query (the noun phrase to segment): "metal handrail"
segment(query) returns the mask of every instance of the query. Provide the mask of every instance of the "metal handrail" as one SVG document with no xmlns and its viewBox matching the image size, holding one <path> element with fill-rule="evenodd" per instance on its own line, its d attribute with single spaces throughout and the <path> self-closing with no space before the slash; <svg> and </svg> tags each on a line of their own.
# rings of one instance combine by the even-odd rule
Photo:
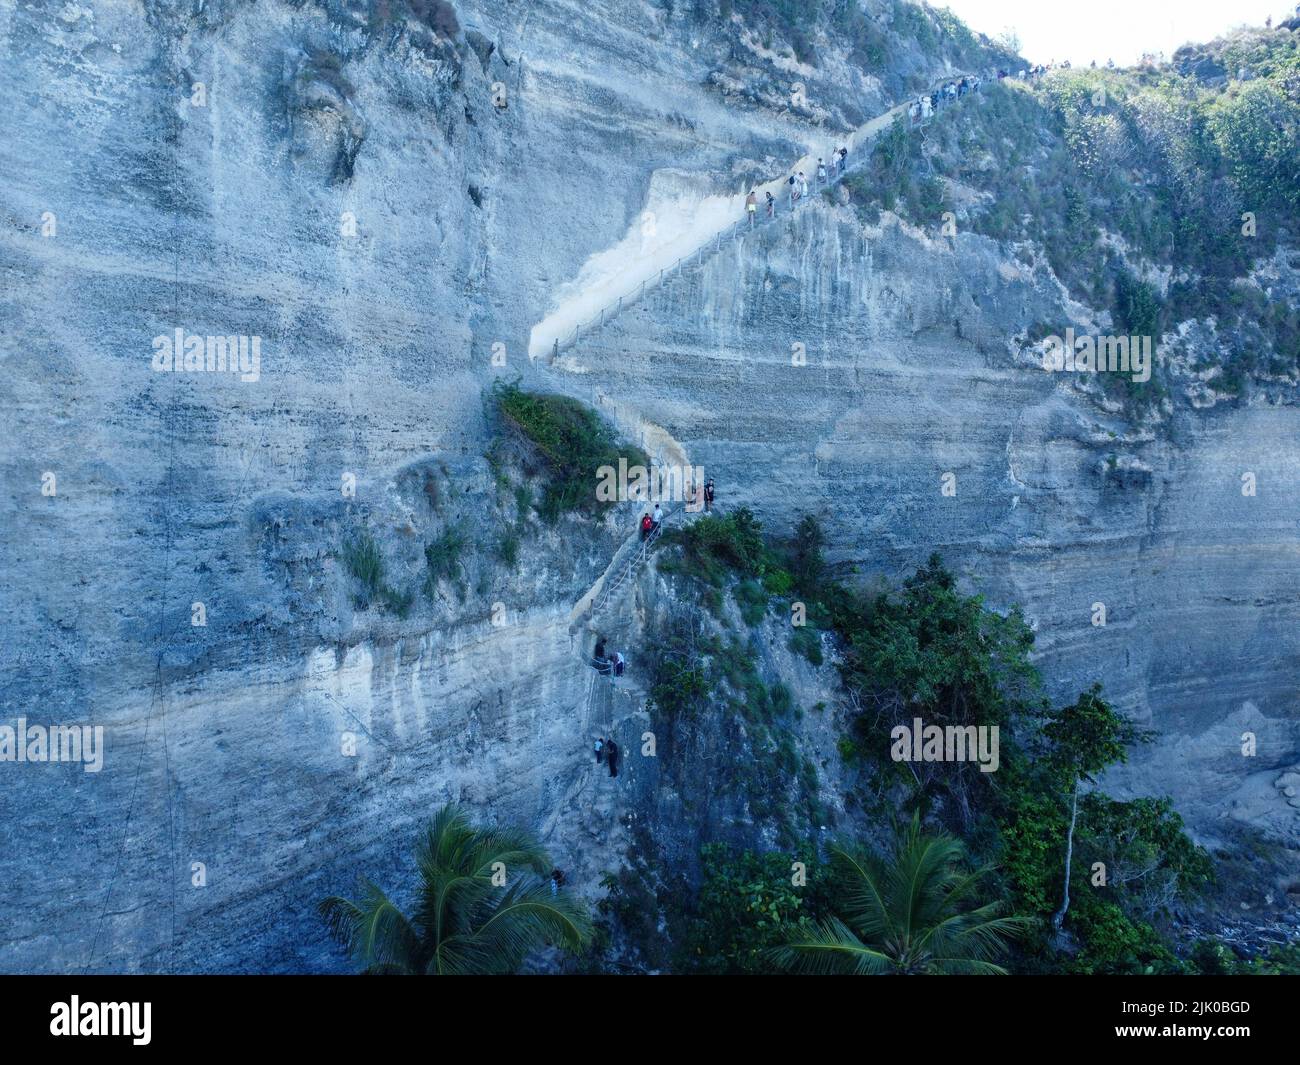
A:
<svg viewBox="0 0 1300 1065">
<path fill-rule="evenodd" d="M 625 584 L 632 574 L 647 562 L 651 548 L 662 535 L 665 526 L 679 514 L 684 512 L 686 508 L 682 507 L 665 513 L 662 521 L 655 527 L 647 538 L 639 543 L 638 547 L 625 562 L 616 575 L 603 585 L 600 593 L 593 602 L 591 609 L 592 616 L 607 604 L 614 594 Z"/>
</svg>

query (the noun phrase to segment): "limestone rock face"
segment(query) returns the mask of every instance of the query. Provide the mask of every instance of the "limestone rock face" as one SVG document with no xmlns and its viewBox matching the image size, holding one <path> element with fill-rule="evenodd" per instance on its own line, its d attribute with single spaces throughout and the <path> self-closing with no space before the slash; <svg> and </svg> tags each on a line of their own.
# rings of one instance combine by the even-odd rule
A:
<svg viewBox="0 0 1300 1065">
<path fill-rule="evenodd" d="M 890 105 L 884 87 L 829 59 L 820 72 L 746 53 L 647 2 L 458 4 L 459 44 L 414 21 L 374 21 L 366 4 L 89 1 L 59 5 L 0 4 L 0 97 L 6 104 L 0 220 L 4 594 L 0 721 L 103 726 L 105 766 L 0 763 L 0 971 L 284 972 L 345 969 L 314 911 L 322 896 L 350 892 L 361 872 L 401 897 L 417 827 L 443 801 L 537 829 L 579 890 L 595 896 L 643 821 L 671 853 L 686 854 L 706 827 L 762 840 L 744 805 L 714 789 L 726 722 L 701 721 L 683 749 L 710 752 L 693 784 L 635 756 L 646 719 L 634 648 L 668 592 L 649 571 L 604 627 L 633 653 L 625 687 L 602 689 L 583 662 L 594 629 L 570 623 L 637 516 L 542 527 L 498 485 L 482 392 L 502 377 L 588 399 L 647 449 L 705 466 L 727 505 L 747 504 L 777 533 L 809 510 L 825 521 L 837 567 L 896 576 L 937 550 L 994 604 L 1025 603 L 1052 691 L 1063 699 L 1094 680 L 1159 734 L 1113 786 L 1173 796 L 1195 831 L 1213 841 L 1241 821 L 1296 844 L 1300 816 L 1278 779 L 1300 762 L 1297 408 L 1288 402 L 1180 411 L 1170 434 L 1135 433 L 1078 382 L 1042 372 L 1019 348 L 1032 323 L 1062 318 L 1059 285 L 980 238 L 940 241 L 885 220 L 870 230 L 829 202 L 726 246 L 615 319 L 554 365 L 527 359 L 528 339 L 592 256 L 624 239 L 669 170 L 730 196 Z M 834 670 L 794 662 L 770 632 L 764 666 L 807 704 L 834 700 Z M 833 718 L 811 719 L 799 739 L 836 808 Z M 344 558 L 365 534 L 384 560 L 384 579 L 365 595 Z M 466 541 L 459 563 L 425 590 L 425 548 L 452 532 Z M 593 763 L 592 738 L 619 734 L 628 769 L 616 782 Z M 203 354 L 184 373 L 156 368 L 179 329 Z M 211 338 L 246 338 L 240 371 L 218 369 Z M 814 108 L 776 110 L 793 79 L 804 78 Z M 502 562 L 501 536 L 523 522 L 518 564 Z M 941 73 L 947 64 L 907 55 L 908 74 Z"/>
<path fill-rule="evenodd" d="M 1087 378 L 1048 371 L 1023 354 L 1026 323 L 1061 319 L 1052 281 L 1003 261 L 994 245 L 974 235 L 939 244 L 892 222 L 864 232 L 845 211 L 824 206 L 800 214 L 791 226 L 761 231 L 673 281 L 593 336 L 566 365 L 614 396 L 636 398 L 644 418 L 666 428 L 719 488 L 719 500 L 750 507 L 771 528 L 789 528 L 805 510 L 824 521 L 840 564 L 902 577 L 936 549 L 995 607 L 1021 603 L 1037 634 L 1037 654 L 1054 697 L 1065 701 L 1099 678 L 1112 700 L 1159 736 L 1105 781 L 1115 792 L 1172 793 L 1202 840 L 1221 843 L 1232 828 L 1234 791 L 1258 786 L 1270 800 L 1249 819 L 1295 844 L 1300 823 L 1266 784 L 1294 762 L 1300 739 L 1295 673 L 1300 643 L 1291 621 L 1300 602 L 1294 501 L 1300 493 L 1300 412 L 1291 402 L 1202 411 L 1180 408 L 1168 430 L 1138 432 L 1095 400 Z M 1248 731 L 1256 740 L 1251 756 L 1242 752 Z"/>
</svg>

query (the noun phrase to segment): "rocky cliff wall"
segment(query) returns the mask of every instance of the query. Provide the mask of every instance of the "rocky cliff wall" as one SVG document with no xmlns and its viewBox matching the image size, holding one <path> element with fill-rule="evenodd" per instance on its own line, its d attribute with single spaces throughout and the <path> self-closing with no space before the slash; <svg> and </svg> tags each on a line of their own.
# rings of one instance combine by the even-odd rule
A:
<svg viewBox="0 0 1300 1065">
<path fill-rule="evenodd" d="M 0 5 L 0 85 L 7 108 L 0 235 L 5 410 L 3 718 L 105 726 L 105 768 L 8 764 L 0 775 L 4 971 L 280 971 L 342 968 L 313 910 L 361 871 L 398 890 L 416 824 L 443 800 L 537 828 L 584 892 L 621 858 L 629 812 L 653 809 L 655 829 L 686 850 L 696 826 L 744 821 L 744 806 L 726 798 L 702 821 L 634 764 L 616 793 L 586 751 L 600 718 L 637 736 L 641 694 L 593 695 L 569 615 L 621 541 L 627 512 L 606 527 L 528 525 L 516 570 L 494 559 L 494 540 L 519 511 L 494 483 L 481 391 L 501 375 L 595 399 L 630 433 L 708 468 L 728 500 L 752 505 L 775 532 L 804 509 L 827 519 L 837 564 L 897 574 L 936 548 L 996 602 L 1022 601 L 1037 621 L 1047 676 L 1063 694 L 1096 677 L 1165 733 L 1133 784 L 1171 793 L 1207 832 L 1240 792 L 1252 821 L 1295 832 L 1260 775 L 1222 752 L 1240 721 L 1260 722 L 1259 771 L 1295 761 L 1295 416 L 1291 407 L 1187 415 L 1174 441 L 1124 440 L 1125 428 L 1064 385 L 1014 362 L 1007 338 L 1058 306 L 1056 289 L 985 244 L 962 236 L 955 249 L 887 224 L 869 233 L 829 204 L 709 260 L 551 367 L 526 360 L 526 340 L 590 257 L 625 237 L 664 170 L 690 174 L 696 187 L 730 193 L 888 105 L 882 86 L 829 58 L 819 72 L 744 52 L 778 84 L 802 77 L 820 111 L 778 113 L 770 101 L 727 94 L 730 46 L 645 3 L 460 5 L 461 45 L 405 23 L 373 23 L 358 5 L 267 3 Z M 256 381 L 230 372 L 157 373 L 155 337 L 258 337 Z M 377 543 L 394 593 L 416 595 L 405 614 L 359 596 L 342 554 L 362 531 Z M 422 594 L 423 547 L 453 528 L 471 541 L 459 577 Z M 1238 467 L 1259 473 L 1259 495 L 1238 499 Z M 1094 600 L 1111 607 L 1106 630 L 1087 623 Z M 944 471 L 958 474 L 956 498 L 937 492 Z M 808 366 L 790 366 L 791 344 L 807 345 Z M 1109 453 L 1142 463 L 1107 472 Z M 619 636 L 634 647 L 639 616 Z M 806 746 L 825 751 L 827 725 Z"/>
</svg>

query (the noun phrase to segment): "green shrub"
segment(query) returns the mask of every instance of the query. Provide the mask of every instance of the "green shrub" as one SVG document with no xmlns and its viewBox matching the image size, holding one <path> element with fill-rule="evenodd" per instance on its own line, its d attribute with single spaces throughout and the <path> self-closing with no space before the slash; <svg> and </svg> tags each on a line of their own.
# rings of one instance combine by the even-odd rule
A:
<svg viewBox="0 0 1300 1065">
<path fill-rule="evenodd" d="M 690 573 L 714 584 L 721 584 L 728 568 L 744 576 L 760 576 L 763 572 L 767 553 L 761 534 L 761 527 L 749 510 L 741 508 L 725 516 L 707 515 L 680 530 L 673 530 L 667 542 L 680 544 Z"/>
<path fill-rule="evenodd" d="M 550 478 L 537 511 L 543 520 L 554 523 L 562 514 L 575 511 L 594 515 L 603 512 L 613 501 L 597 499 L 598 472 L 601 467 L 618 468 L 620 458 L 630 465 L 649 466 L 649 459 L 640 449 L 618 443 L 613 432 L 597 413 L 578 401 L 567 396 L 526 392 L 514 384 L 497 383 L 493 385 L 492 396 L 501 418 L 532 446 L 546 467 Z"/>
<path fill-rule="evenodd" d="M 789 643 L 790 650 L 805 657 L 813 666 L 821 666 L 824 660 L 819 631 L 814 627 L 806 625 L 795 628 Z"/>
<path fill-rule="evenodd" d="M 762 579 L 762 585 L 771 596 L 784 597 L 789 595 L 794 585 L 794 579 L 788 571 L 778 566 L 773 566 L 765 569 Z"/>
<path fill-rule="evenodd" d="M 437 579 L 452 579 L 459 575 L 461 566 L 460 558 L 467 541 L 457 528 L 449 526 L 434 541 L 425 547 L 425 556 L 430 573 Z"/>
<path fill-rule="evenodd" d="M 379 591 L 383 583 L 385 568 L 382 555 L 376 543 L 368 533 L 362 532 L 343 548 L 343 557 L 349 572 L 363 587 L 368 597 L 374 597 Z"/>
<path fill-rule="evenodd" d="M 1079 897 L 1072 908 L 1071 926 L 1083 945 L 1083 950 L 1067 966 L 1068 971 L 1081 974 L 1148 975 L 1185 973 L 1190 969 L 1172 953 L 1159 934 L 1149 923 L 1133 919 L 1116 903 L 1103 900 L 1093 893 Z"/>
<path fill-rule="evenodd" d="M 520 537 L 516 531 L 509 529 L 501 535 L 497 545 L 497 556 L 511 571 L 517 567 L 520 548 Z"/>
<path fill-rule="evenodd" d="M 343 548 L 343 558 L 350 574 L 363 587 L 363 594 L 356 602 L 367 608 L 371 602 L 376 601 L 387 610 L 403 618 L 408 615 L 414 601 L 413 593 L 400 593 L 385 582 L 386 569 L 382 553 L 374 540 L 368 533 L 363 531 Z"/>
<path fill-rule="evenodd" d="M 1292 943 L 1270 946 L 1266 952 L 1250 962 L 1245 970 L 1258 975 L 1282 975 L 1295 976 L 1300 975 L 1300 943 Z"/>
<path fill-rule="evenodd" d="M 818 890 L 813 874 L 807 886 L 798 889 L 791 884 L 792 856 L 780 853 L 735 852 L 722 844 L 706 844 L 701 850 L 702 881 L 695 908 L 682 945 L 678 964 L 683 970 L 705 974 L 762 975 L 771 971 L 763 952 L 811 923 L 817 911 Z"/>
<path fill-rule="evenodd" d="M 768 602 L 768 594 L 761 583 L 753 579 L 739 582 L 733 589 L 733 595 L 740 610 L 742 618 L 747 625 L 752 627 L 760 623 L 766 615 Z"/>
<path fill-rule="evenodd" d="M 668 657 L 661 661 L 654 673 L 654 682 L 651 688 L 649 698 L 652 709 L 670 718 L 674 718 L 696 709 L 700 702 L 708 698 L 710 686 L 702 665 L 698 660 Z"/>
</svg>

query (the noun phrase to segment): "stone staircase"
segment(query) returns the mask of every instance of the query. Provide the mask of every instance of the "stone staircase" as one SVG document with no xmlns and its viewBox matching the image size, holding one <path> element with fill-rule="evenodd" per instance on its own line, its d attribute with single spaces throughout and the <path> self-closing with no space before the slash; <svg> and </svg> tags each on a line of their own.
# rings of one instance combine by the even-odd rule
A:
<svg viewBox="0 0 1300 1065">
<path fill-rule="evenodd" d="M 591 854 L 592 869 L 575 870 L 579 879 L 593 879 L 600 871 L 618 866 L 629 836 L 625 802 L 616 800 L 615 784 L 635 787 L 644 768 L 632 745 L 642 729 L 630 727 L 638 717 L 650 722 L 644 707 L 645 693 L 631 676 L 621 684 L 595 670 L 583 642 L 577 649 L 583 668 L 589 671 L 589 686 L 583 706 L 583 732 L 588 735 L 588 745 L 572 767 L 550 817 L 541 826 L 543 842 L 586 835 L 599 844 Z M 652 549 L 669 523 L 697 517 L 683 505 L 665 513 L 660 526 L 644 541 L 638 529 L 615 553 L 604 573 L 574 606 L 569 619 L 570 641 L 594 622 L 601 612 L 619 602 L 647 563 Z M 710 237 L 674 264 L 601 310 L 593 320 L 577 325 L 569 335 L 552 339 L 547 363 L 553 364 L 561 353 L 614 318 L 618 313 L 691 263 L 701 260 L 749 231 L 793 213 L 788 197 L 778 208 L 773 220 L 759 219 L 752 224 L 744 217 Z M 888 110 L 844 140 L 851 149 L 850 162 L 825 183 L 815 184 L 815 160 L 807 157 L 793 167 L 814 175 L 809 195 L 793 206 L 810 204 L 816 191 L 838 184 L 869 158 L 863 148 L 899 116 L 906 116 L 911 101 Z M 606 764 L 597 764 L 590 743 L 597 736 L 614 737 L 622 752 L 619 779 L 609 778 Z M 786 189 L 784 177 L 758 187 L 760 217 L 765 215 L 763 192 L 770 190 L 777 199 Z"/>
<path fill-rule="evenodd" d="M 906 119 L 912 100 L 908 99 L 866 123 L 840 141 L 850 152 L 846 164 L 824 182 L 817 182 L 815 176 L 817 161 L 811 154 L 793 164 L 791 172 L 802 170 L 809 178 L 809 195 L 791 203 L 788 193 L 788 174 L 755 187 L 759 202 L 757 220 L 753 223 L 743 216 L 723 229 L 707 236 L 697 247 L 606 305 L 590 320 L 576 324 L 569 332 L 551 338 L 545 357 L 547 365 L 553 365 L 562 353 L 576 345 L 584 336 L 590 336 L 616 317 L 628 306 L 641 300 L 648 291 L 652 291 L 683 272 L 684 268 L 704 260 L 747 233 L 783 220 L 813 201 L 816 193 L 841 184 L 849 174 L 859 170 L 870 157 L 865 149 L 882 132 L 900 118 Z M 765 194 L 770 191 L 778 204 L 772 220 L 765 217 Z M 940 84 L 959 80 L 967 74 L 953 73 Z M 910 124 L 909 129 L 918 129 L 927 122 Z M 952 104 L 943 104 L 932 114 L 937 114 Z"/>
<path fill-rule="evenodd" d="M 668 525 L 687 516 L 685 506 L 680 506 L 673 510 L 664 512 L 663 521 L 648 539 L 642 540 L 639 528 L 615 553 L 608 567 L 602 575 L 575 605 L 570 615 L 569 631 L 571 638 L 585 625 L 593 621 L 598 614 L 624 593 L 636 575 L 647 562 L 652 548 Z"/>
</svg>

